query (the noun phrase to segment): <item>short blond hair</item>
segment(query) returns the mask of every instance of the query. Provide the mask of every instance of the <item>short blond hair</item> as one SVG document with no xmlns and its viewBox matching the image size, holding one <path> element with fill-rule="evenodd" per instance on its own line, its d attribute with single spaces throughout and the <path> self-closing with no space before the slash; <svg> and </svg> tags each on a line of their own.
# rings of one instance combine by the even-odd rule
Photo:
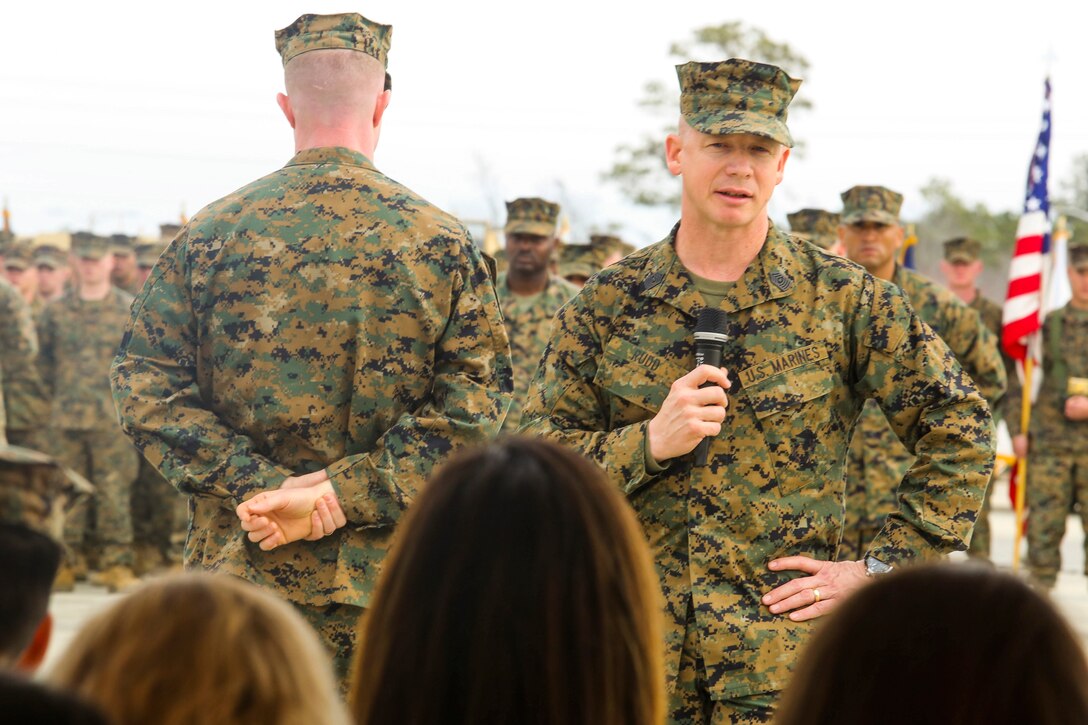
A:
<svg viewBox="0 0 1088 725">
<path fill-rule="evenodd" d="M 312 630 L 290 605 L 241 580 L 224 575 L 189 572 L 152 581 L 87 622 L 47 677 L 51 682 L 82 697 L 101 708 L 115 725 L 136 725 L 140 723 L 222 725 L 257 721 L 265 725 L 340 724 L 350 722 L 337 693 L 330 660 Z"/>
<path fill-rule="evenodd" d="M 372 113 L 374 100 L 384 90 L 385 72 L 381 63 L 367 54 L 345 49 L 328 49 L 305 53 L 292 59 L 285 68 L 285 88 L 296 114 L 307 116 L 319 123 L 332 123 L 345 112 Z"/>
</svg>

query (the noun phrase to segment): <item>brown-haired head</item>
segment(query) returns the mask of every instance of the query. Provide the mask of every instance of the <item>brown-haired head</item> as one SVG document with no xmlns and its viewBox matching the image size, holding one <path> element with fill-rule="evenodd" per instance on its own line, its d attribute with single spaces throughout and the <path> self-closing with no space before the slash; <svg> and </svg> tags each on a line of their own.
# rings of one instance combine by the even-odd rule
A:
<svg viewBox="0 0 1088 725">
<path fill-rule="evenodd" d="M 595 465 L 566 448 L 536 439 L 508 438 L 458 456 L 439 470 L 409 511 L 365 622 L 356 670 L 353 707 L 358 723 L 496 723 L 625 725 L 662 722 L 664 710 L 660 596 L 647 545 L 632 510 Z"/>
<path fill-rule="evenodd" d="M 52 682 L 100 707 L 114 725 L 135 725 L 153 722 L 165 725 L 225 725 L 256 721 L 265 725 L 341 724 L 349 721 L 337 694 L 329 658 L 304 620 L 290 605 L 241 580 L 223 575 L 189 573 L 153 580 L 87 622 L 49 675 Z"/>
<path fill-rule="evenodd" d="M 858 725 L 878 722 L 888 725 L 925 723 L 1050 724 L 1088 722 L 1088 666 L 1076 635 L 1051 603 L 1020 580 L 980 565 L 942 565 L 911 568 L 896 572 L 855 593 L 831 617 L 806 648 L 784 696 L 775 725 Z"/>
</svg>

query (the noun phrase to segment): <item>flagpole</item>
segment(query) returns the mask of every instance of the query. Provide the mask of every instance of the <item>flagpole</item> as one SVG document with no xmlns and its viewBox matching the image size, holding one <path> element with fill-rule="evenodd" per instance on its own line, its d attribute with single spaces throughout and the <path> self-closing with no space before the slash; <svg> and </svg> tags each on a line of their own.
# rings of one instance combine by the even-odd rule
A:
<svg viewBox="0 0 1088 725">
<path fill-rule="evenodd" d="M 1019 571 L 1021 545 L 1022 543 L 1026 487 L 1028 483 L 1027 466 L 1028 456 L 1018 457 L 1016 470 L 1018 477 L 1015 504 L 1015 519 L 1014 546 L 1012 564 L 1013 571 Z M 1029 428 L 1031 412 L 1031 399 L 1033 364 L 1033 356 L 1029 353 L 1024 360 L 1024 379 L 1022 389 L 1021 421 L 1020 433 L 1026 436 Z"/>
</svg>

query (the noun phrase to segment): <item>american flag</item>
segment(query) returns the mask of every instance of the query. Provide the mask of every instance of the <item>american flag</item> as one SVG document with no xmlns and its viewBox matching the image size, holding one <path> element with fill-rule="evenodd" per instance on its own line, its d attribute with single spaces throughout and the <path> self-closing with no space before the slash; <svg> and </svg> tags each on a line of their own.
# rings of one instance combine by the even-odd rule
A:
<svg viewBox="0 0 1088 725">
<path fill-rule="evenodd" d="M 1049 206 L 1047 189 L 1049 150 L 1051 131 L 1051 85 L 1046 79 L 1042 124 L 1034 154 L 1029 169 L 1025 205 L 1018 225 L 1016 244 L 1010 266 L 1008 289 L 1004 306 L 1002 340 L 1005 350 L 1015 359 L 1023 361 L 1028 353 L 1028 338 L 1040 329 L 1050 248 Z"/>
</svg>

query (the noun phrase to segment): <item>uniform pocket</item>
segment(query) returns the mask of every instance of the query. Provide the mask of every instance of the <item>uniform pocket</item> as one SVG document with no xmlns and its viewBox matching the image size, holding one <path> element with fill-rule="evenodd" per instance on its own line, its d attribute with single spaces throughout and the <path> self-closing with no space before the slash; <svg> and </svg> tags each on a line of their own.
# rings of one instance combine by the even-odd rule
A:
<svg viewBox="0 0 1088 725">
<path fill-rule="evenodd" d="M 836 377 L 817 360 L 763 378 L 757 382 L 752 381 L 744 387 L 743 393 L 759 424 L 774 465 L 780 494 L 785 495 L 816 482 L 835 462 L 827 444 L 827 428 L 831 420 L 829 394 L 836 386 Z"/>
<path fill-rule="evenodd" d="M 594 385 L 608 393 L 610 397 L 607 403 L 609 409 L 610 427 L 615 428 L 646 420 L 657 413 L 668 394 L 673 382 L 687 373 L 683 367 L 620 337 L 614 337 L 606 344 L 602 358 L 594 377 Z"/>
</svg>

